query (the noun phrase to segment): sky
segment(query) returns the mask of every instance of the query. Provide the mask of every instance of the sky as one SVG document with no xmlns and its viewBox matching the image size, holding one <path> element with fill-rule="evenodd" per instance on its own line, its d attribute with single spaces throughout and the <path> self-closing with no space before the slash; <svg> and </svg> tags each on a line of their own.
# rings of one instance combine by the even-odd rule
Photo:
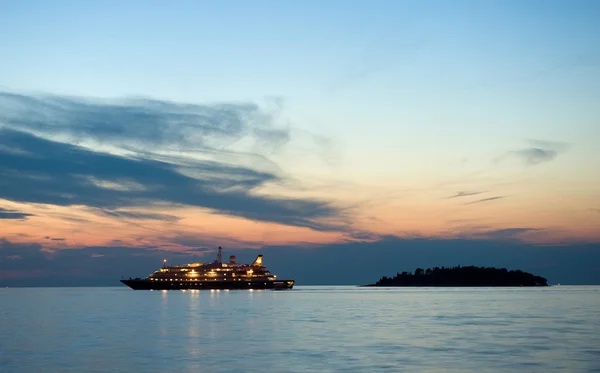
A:
<svg viewBox="0 0 600 373">
<path fill-rule="evenodd" d="M 53 276 L 56 257 L 65 261 L 61 270 L 76 279 L 86 275 L 78 269 L 83 261 L 94 271 L 94 258 L 126 264 L 143 273 L 155 269 L 152 263 L 135 264 L 140 253 L 185 261 L 194 256 L 213 256 L 218 244 L 230 251 L 267 250 L 290 275 L 298 274 L 280 253 L 309 262 L 317 252 L 334 264 L 337 251 L 348 249 L 347 260 L 359 264 L 371 252 L 376 262 L 368 276 L 379 278 L 389 257 L 400 271 L 417 262 L 422 240 L 436 244 L 435 256 L 450 264 L 523 265 L 580 283 L 600 281 L 599 276 L 573 276 L 577 270 L 566 264 L 565 256 L 592 266 L 600 248 L 600 73 L 600 4 L 596 1 L 306 1 L 97 1 L 7 1 L 0 3 L 0 281 L 30 283 Z M 32 250 L 40 262 L 34 271 L 22 269 Z M 528 262 L 515 259 L 516 248 L 537 253 Z M 552 254 L 557 257 L 551 269 L 535 266 Z M 487 255 L 477 261 L 468 247 L 474 243 Z"/>
</svg>

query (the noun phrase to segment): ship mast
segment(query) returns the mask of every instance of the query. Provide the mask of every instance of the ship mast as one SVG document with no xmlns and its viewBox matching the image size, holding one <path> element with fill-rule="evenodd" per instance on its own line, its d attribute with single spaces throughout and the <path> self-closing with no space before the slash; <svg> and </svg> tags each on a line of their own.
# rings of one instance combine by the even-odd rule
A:
<svg viewBox="0 0 600 373">
<path fill-rule="evenodd" d="M 219 246 L 218 248 L 217 261 L 220 263 L 222 263 L 222 248 Z"/>
</svg>

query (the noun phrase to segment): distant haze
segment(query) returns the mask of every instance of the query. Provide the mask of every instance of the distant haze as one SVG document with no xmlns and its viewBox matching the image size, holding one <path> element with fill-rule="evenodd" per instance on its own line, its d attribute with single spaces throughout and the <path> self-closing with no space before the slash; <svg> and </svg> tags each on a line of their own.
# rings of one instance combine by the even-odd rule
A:
<svg viewBox="0 0 600 373">
<path fill-rule="evenodd" d="M 424 268 L 440 266 L 472 265 L 524 270 L 547 278 L 550 284 L 600 284 L 600 272 L 597 267 L 600 262 L 600 245 L 581 245 L 542 247 L 506 242 L 455 240 L 408 240 L 388 237 L 380 242 L 330 245 L 312 248 L 300 247 L 268 247 L 260 250 L 246 249 L 231 251 L 224 249 L 224 259 L 232 254 L 236 255 L 238 263 L 251 263 L 259 253 L 264 255 L 263 263 L 280 278 L 295 278 L 298 285 L 356 285 L 376 282 L 383 274 L 388 276 L 404 271 L 413 271 L 418 267 Z M 121 286 L 118 280 L 122 277 L 144 277 L 161 267 L 163 259 L 167 259 L 169 265 L 184 264 L 196 261 L 213 261 L 216 257 L 216 250 L 212 249 L 206 251 L 203 256 L 143 249 L 90 247 L 78 250 L 65 250 L 50 254 L 42 254 L 38 245 L 26 246 L 5 242 L 0 244 L 0 256 L 7 257 L 21 255 L 20 260 L 13 259 L 0 262 L 0 286 Z"/>
</svg>

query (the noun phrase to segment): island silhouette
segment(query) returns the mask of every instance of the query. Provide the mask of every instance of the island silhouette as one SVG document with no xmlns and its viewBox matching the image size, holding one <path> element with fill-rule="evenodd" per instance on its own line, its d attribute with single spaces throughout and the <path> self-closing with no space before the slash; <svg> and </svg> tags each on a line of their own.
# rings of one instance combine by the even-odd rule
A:
<svg viewBox="0 0 600 373">
<path fill-rule="evenodd" d="M 508 270 L 505 268 L 481 267 L 471 266 L 457 266 L 455 267 L 438 267 L 423 269 L 418 267 L 414 273 L 410 272 L 397 273 L 394 277 L 383 276 L 380 280 L 373 284 L 363 285 L 364 286 L 390 287 L 401 286 L 438 286 L 457 287 L 461 286 L 472 287 L 515 286 L 548 286 L 546 278 L 519 270 Z"/>
</svg>

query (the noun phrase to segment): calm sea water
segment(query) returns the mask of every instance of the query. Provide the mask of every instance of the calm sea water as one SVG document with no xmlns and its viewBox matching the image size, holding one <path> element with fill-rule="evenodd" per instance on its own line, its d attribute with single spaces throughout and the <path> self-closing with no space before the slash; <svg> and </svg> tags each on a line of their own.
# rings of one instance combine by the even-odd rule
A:
<svg viewBox="0 0 600 373">
<path fill-rule="evenodd" d="M 299 287 L 289 291 L 199 291 L 134 291 L 125 287 L 105 288 L 18 288 L 0 289 L 0 372 L 379 372 L 585 372 L 600 371 L 600 287 L 500 288 L 420 288 L 380 289 L 348 287 Z"/>
</svg>

